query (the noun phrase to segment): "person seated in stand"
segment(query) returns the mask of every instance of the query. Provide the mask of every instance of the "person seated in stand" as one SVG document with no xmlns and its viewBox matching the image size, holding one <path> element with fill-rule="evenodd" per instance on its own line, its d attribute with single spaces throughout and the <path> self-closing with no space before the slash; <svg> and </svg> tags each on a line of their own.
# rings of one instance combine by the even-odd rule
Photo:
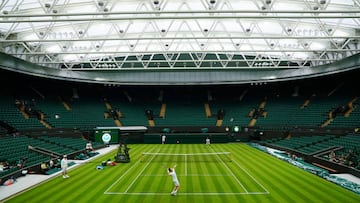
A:
<svg viewBox="0 0 360 203">
<path fill-rule="evenodd" d="M 95 150 L 93 149 L 91 141 L 88 141 L 86 145 L 85 152 L 86 156 L 89 157 L 90 157 L 90 153 Z"/>
<path fill-rule="evenodd" d="M 50 169 L 55 168 L 55 165 L 53 159 L 52 161 L 52 158 L 49 162 L 49 168 L 52 168 Z"/>
<path fill-rule="evenodd" d="M 49 167 L 47 163 L 45 162 L 44 161 L 41 165 L 41 169 L 42 173 L 46 174 L 45 173 L 49 170 Z"/>
<path fill-rule="evenodd" d="M 0 162 L 0 172 L 6 171 L 6 170 L 10 169 L 10 165 L 8 161 L 3 161 L 5 162 Z"/>
<path fill-rule="evenodd" d="M 337 162 L 336 157 L 335 151 L 333 150 L 332 149 L 329 155 L 329 160 L 335 162 Z"/>
<path fill-rule="evenodd" d="M 89 152 L 94 150 L 92 146 L 92 145 L 91 141 L 88 141 L 87 145 L 86 143 L 86 151 Z"/>
<path fill-rule="evenodd" d="M 0 172 L 3 172 L 5 169 L 5 164 L 2 162 L 0 162 Z"/>
<path fill-rule="evenodd" d="M 54 168 L 61 168 L 61 161 L 58 157 L 58 159 L 54 160 Z"/>
<path fill-rule="evenodd" d="M 22 169 L 25 165 L 27 158 L 28 157 L 24 157 L 18 160 L 16 165 L 18 169 Z"/>
</svg>

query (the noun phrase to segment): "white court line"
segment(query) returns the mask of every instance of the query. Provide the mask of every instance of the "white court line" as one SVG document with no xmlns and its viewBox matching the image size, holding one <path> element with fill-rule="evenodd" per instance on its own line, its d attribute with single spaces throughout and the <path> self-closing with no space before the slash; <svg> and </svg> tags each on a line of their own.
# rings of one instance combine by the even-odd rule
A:
<svg viewBox="0 0 360 203">
<path fill-rule="evenodd" d="M 136 177 L 130 184 L 127 188 L 124 193 L 127 193 L 128 191 L 139 177 L 140 177 L 143 172 L 148 166 L 154 158 L 156 156 L 153 156 L 151 160 L 150 158 L 150 160 L 143 168 Z"/>
<path fill-rule="evenodd" d="M 270 192 L 256 179 L 247 171 L 237 162 L 233 159 L 232 158 L 232 162 L 233 162 L 243 171 L 250 177 L 264 190 L 265 190 L 265 194 L 270 194 Z"/>
<path fill-rule="evenodd" d="M 237 162 L 234 160 L 232 161 L 242 170 L 250 177 L 261 187 L 265 190 L 267 194 L 270 194 L 270 192 L 256 179 L 246 170 Z"/>
<path fill-rule="evenodd" d="M 140 161 L 138 161 L 131 167 L 121 176 L 112 184 L 110 186 L 107 190 L 105 190 L 104 194 L 111 194 L 108 191 L 116 184 L 120 181 L 122 177 L 124 177 L 130 170 L 131 172 L 131 169 L 135 167 L 136 164 L 140 163 Z M 143 169 L 135 179 L 130 185 L 125 192 L 127 192 L 129 188 L 135 181 L 144 170 L 150 163 L 150 161 Z M 152 160 L 154 157 L 151 159 Z"/>
<path fill-rule="evenodd" d="M 185 155 L 185 165 L 184 163 L 185 167 L 185 176 L 187 176 L 187 155 Z"/>
<path fill-rule="evenodd" d="M 233 159 L 232 162 L 233 162 L 250 177 L 263 189 L 266 191 L 266 194 L 270 194 L 270 192 L 260 183 L 250 174 L 239 164 L 235 161 Z"/>
<path fill-rule="evenodd" d="M 233 162 L 250 177 L 261 187 L 266 191 L 264 192 L 248 192 L 241 182 L 221 158 L 217 155 L 220 160 L 231 174 L 187 174 L 187 164 L 186 166 L 185 175 L 177 175 L 180 176 L 210 176 L 208 177 L 215 176 L 233 176 L 235 179 L 245 191 L 246 192 L 232 193 L 218 193 L 210 192 L 198 193 L 200 192 L 192 193 L 180 193 L 181 197 L 183 195 L 187 196 L 188 195 L 242 195 L 259 195 L 270 194 L 266 188 L 261 184 L 251 175 L 243 168 L 240 164 L 233 160 L 231 161 Z M 128 173 L 136 164 L 140 163 L 140 161 L 138 161 L 130 168 L 120 177 L 104 192 L 104 194 L 111 195 L 155 195 L 159 196 L 164 195 L 168 196 L 170 194 L 168 193 L 141 193 L 143 192 L 137 193 L 129 193 L 127 192 L 137 179 L 141 176 L 165 176 L 163 175 L 151 175 L 153 174 L 147 175 L 141 175 L 142 173 L 147 167 L 151 162 L 148 163 L 139 174 L 132 182 L 125 192 L 108 192 L 116 183 L 120 181 L 120 179 Z M 213 150 L 215 149 L 210 148 Z"/>
<path fill-rule="evenodd" d="M 111 184 L 107 190 L 105 190 L 104 194 L 109 194 L 109 192 L 108 192 L 113 186 L 119 182 L 122 178 L 123 177 L 128 173 L 130 173 L 128 172 L 132 170 L 131 169 L 135 167 L 138 163 L 141 163 L 138 161 L 124 173 L 123 174 L 123 175 L 118 178 L 113 184 Z"/>
<path fill-rule="evenodd" d="M 244 189 L 247 194 L 248 192 L 248 190 L 246 188 L 241 182 L 235 175 L 232 171 L 226 164 L 219 156 L 218 154 L 217 157 L 223 164 L 233 177 L 235 178 L 236 182 L 238 182 L 239 185 Z M 212 147 L 211 149 L 214 151 L 214 150 Z"/>
<path fill-rule="evenodd" d="M 197 177 L 201 176 L 208 177 L 225 176 L 232 176 L 229 174 L 187 174 L 181 175 L 181 174 L 176 176 L 180 177 L 187 176 L 193 177 L 191 176 Z M 146 175 L 141 175 L 143 176 L 150 177 L 152 176 L 157 177 L 166 176 L 168 175 L 160 174 L 144 174 Z"/>
<path fill-rule="evenodd" d="M 219 195 L 217 196 L 224 195 L 262 195 L 267 194 L 269 193 L 261 192 L 252 192 L 228 193 L 216 193 L 212 192 L 206 193 L 207 192 L 201 193 L 197 193 L 199 192 L 193 193 L 184 193 L 182 192 L 177 195 L 183 196 L 184 194 L 185 196 L 190 195 Z M 111 192 L 106 194 L 113 195 L 145 195 L 158 196 L 162 196 L 164 195 L 169 196 L 169 193 L 121 193 Z"/>
</svg>

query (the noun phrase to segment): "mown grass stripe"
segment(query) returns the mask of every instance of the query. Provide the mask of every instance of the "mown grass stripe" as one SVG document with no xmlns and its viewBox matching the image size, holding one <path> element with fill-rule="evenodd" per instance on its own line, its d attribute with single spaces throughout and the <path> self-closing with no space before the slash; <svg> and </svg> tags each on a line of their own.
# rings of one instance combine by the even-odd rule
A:
<svg viewBox="0 0 360 203">
<path fill-rule="evenodd" d="M 281 175 L 281 178 L 278 178 L 286 188 L 284 191 L 294 190 L 294 191 L 298 190 L 297 194 L 298 197 L 287 195 L 283 197 L 288 197 L 288 201 L 298 201 L 300 197 L 303 202 L 310 202 L 311 200 L 311 193 L 303 192 L 306 190 L 299 190 L 297 189 L 299 188 L 306 187 L 309 185 L 307 184 L 303 184 L 303 182 L 294 175 L 288 172 L 287 168 L 285 168 L 282 164 L 272 163 L 272 167 L 278 169 L 276 170 L 277 171 L 273 170 L 279 174 L 281 173 L 278 172 L 283 172 Z M 266 164 L 266 166 L 270 167 L 270 164 Z"/>
<path fill-rule="evenodd" d="M 140 162 L 136 162 L 134 165 L 122 174 L 117 178 L 112 181 L 112 183 L 104 193 L 112 192 L 113 190 L 116 191 L 117 186 L 119 182 L 124 180 L 133 168 L 138 167 L 139 163 Z M 116 176 L 115 176 L 113 177 L 118 177 Z"/>
<path fill-rule="evenodd" d="M 251 166 L 253 170 L 252 171 L 252 172 L 261 174 L 262 173 L 257 170 L 263 171 L 267 168 L 267 174 L 261 179 L 263 180 L 265 179 L 267 183 L 273 183 L 270 185 L 266 186 L 266 188 L 271 188 L 270 191 L 271 195 L 274 187 L 277 187 L 277 183 L 280 181 L 283 184 L 285 184 L 285 187 L 283 189 L 279 188 L 277 188 L 277 193 L 281 193 L 280 194 L 279 198 L 282 198 L 282 200 L 287 202 L 292 199 L 291 198 L 288 194 L 287 190 L 292 185 L 290 185 L 286 182 L 282 181 L 284 180 L 281 173 L 284 170 L 277 165 L 275 165 L 271 162 L 269 162 L 263 161 L 263 157 L 259 156 L 254 156 L 252 160 Z M 244 152 L 244 154 L 248 153 L 248 152 Z M 248 164 L 248 161 L 244 162 Z M 260 163 L 262 164 L 257 164 Z"/>
<path fill-rule="evenodd" d="M 220 183 L 218 178 L 215 178 L 211 177 L 211 179 L 207 178 L 202 179 L 202 183 L 200 183 L 204 186 L 203 189 L 204 192 L 213 192 L 212 189 L 217 187 Z M 204 173 L 205 174 L 216 174 L 220 172 L 216 169 L 216 168 L 212 166 L 208 166 L 204 164 L 203 163 L 203 167 L 201 169 Z M 218 191 L 220 190 L 215 190 Z"/>
<path fill-rule="evenodd" d="M 248 193 L 248 192 L 247 188 L 246 188 L 241 180 L 239 180 L 239 179 L 234 173 L 232 169 L 231 171 L 231 169 L 224 160 L 222 160 L 218 155 L 217 158 L 218 156 L 218 160 L 226 169 L 227 170 L 223 173 L 229 172 L 236 182 L 243 188 L 246 193 Z M 219 148 L 218 146 L 217 148 Z M 214 149 L 213 151 L 215 151 Z"/>
<path fill-rule="evenodd" d="M 249 180 L 250 186 L 249 184 L 245 185 L 249 188 L 252 188 L 252 186 L 255 191 L 263 190 L 266 193 L 268 193 L 267 189 L 260 183 L 258 179 L 257 179 L 253 176 L 251 175 L 249 171 L 244 168 L 243 168 L 241 164 L 239 164 L 239 162 L 235 160 L 233 160 L 232 163 L 234 163 L 235 166 L 233 167 L 238 167 L 240 170 L 244 172 L 245 173 L 239 173 L 241 174 L 245 174 L 249 177 L 255 182 L 253 183 L 252 184 Z"/>
<path fill-rule="evenodd" d="M 123 192 L 126 193 L 127 193 L 139 178 L 141 175 L 143 173 L 150 163 L 150 162 L 146 164 L 136 176 L 132 181 L 125 191 Z M 138 161 L 137 163 L 139 163 Z"/>
<path fill-rule="evenodd" d="M 202 144 L 194 145 L 183 144 L 163 145 L 159 144 L 149 145 L 130 145 L 131 162 L 125 164 L 121 163 L 114 167 L 107 167 L 103 170 L 97 172 L 94 166 L 109 158 L 113 158 L 117 150 L 96 159 L 90 163 L 81 165 L 70 172 L 71 178 L 64 180 L 59 176 L 5 202 L 53 202 L 54 200 L 64 202 L 184 202 L 204 202 L 208 203 L 223 202 L 239 202 L 243 203 L 260 202 L 360 202 L 360 196 L 336 185 L 295 167 L 287 163 L 245 144 L 211 144 L 210 148 Z M 173 186 L 170 178 L 159 171 L 158 167 L 161 166 L 161 162 L 151 162 L 142 174 L 156 174 L 160 176 L 139 176 L 127 194 L 114 194 L 123 192 L 143 169 L 146 163 L 138 163 L 142 152 L 147 151 L 159 151 L 169 153 L 202 153 L 214 151 L 232 151 L 234 162 L 225 162 L 226 165 L 243 184 L 250 193 L 240 192 L 241 188 L 230 176 L 218 176 L 214 174 L 224 174 L 228 170 L 217 158 L 210 162 L 187 162 L 188 176 L 180 176 L 181 188 L 178 196 L 174 197 L 168 195 Z M 184 162 L 177 160 L 170 159 L 165 163 L 170 164 L 179 163 L 178 174 L 185 174 Z M 105 195 L 104 193 L 116 179 L 128 172 L 111 190 L 114 195 Z M 210 176 L 196 176 L 200 171 Z M 270 194 L 264 194 L 264 190 L 258 183 L 268 190 Z M 211 191 L 206 194 L 202 191 Z M 196 189 L 201 191 L 190 191 Z"/>
<path fill-rule="evenodd" d="M 293 176 L 298 178 L 292 181 L 294 182 L 290 183 L 295 187 L 289 189 L 297 192 L 297 196 L 301 196 L 296 198 L 298 202 L 301 198 L 303 202 L 310 201 L 308 200 L 304 200 L 303 195 L 299 194 L 300 193 L 304 193 L 299 187 L 296 187 L 297 185 L 307 183 L 303 179 L 301 175 L 304 175 L 304 177 L 308 177 L 315 176 L 312 174 L 307 174 L 308 172 L 303 171 L 285 162 L 281 161 L 277 161 L 272 164 L 266 166 L 270 168 L 269 169 L 268 171 L 277 170 L 279 174 L 280 173 L 282 172 L 295 174 Z M 308 191 L 306 195 L 312 197 L 308 199 L 312 200 L 320 197 L 314 193 L 322 192 L 323 191 L 318 188 L 315 181 L 315 183 L 308 185 L 305 184 L 303 187 L 308 189 L 304 191 Z M 281 181 L 285 181 L 290 178 L 286 177 L 281 177 L 278 182 Z M 282 168 L 279 168 L 279 164 L 283 166 Z M 267 165 L 265 164 L 269 161 L 265 161 L 264 164 Z M 319 179 L 320 178 L 316 176 L 315 178 Z M 301 182 L 297 182 L 298 179 Z M 301 173 L 300 175 L 296 173 Z M 261 176 L 261 174 L 258 175 Z"/>
<path fill-rule="evenodd" d="M 264 164 L 262 165 L 269 167 L 266 176 L 263 177 L 262 180 L 267 182 L 264 184 L 272 184 L 265 187 L 270 188 L 269 191 L 271 195 L 277 195 L 277 199 L 281 202 L 297 202 L 295 201 L 291 201 L 291 197 L 290 193 L 287 192 L 288 190 L 289 185 L 288 185 L 282 181 L 281 182 L 281 177 L 277 168 L 272 168 L 272 166 L 267 164 L 262 163 Z M 257 161 L 257 158 L 254 158 L 254 163 L 258 162 Z M 282 184 L 280 188 L 279 184 L 279 180 Z M 256 171 L 255 167 L 254 166 L 254 171 Z M 277 191 L 276 193 L 272 191 Z M 256 166 L 256 164 L 253 165 Z"/>
</svg>

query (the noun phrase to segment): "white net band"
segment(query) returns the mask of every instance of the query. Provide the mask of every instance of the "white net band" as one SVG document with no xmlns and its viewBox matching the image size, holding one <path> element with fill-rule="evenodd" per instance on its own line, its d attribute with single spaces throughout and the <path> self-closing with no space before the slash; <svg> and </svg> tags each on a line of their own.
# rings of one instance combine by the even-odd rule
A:
<svg viewBox="0 0 360 203">
<path fill-rule="evenodd" d="M 224 152 L 202 153 L 186 153 L 182 154 L 178 153 L 157 153 L 144 152 L 142 155 L 141 161 L 144 162 L 212 162 L 227 161 L 231 161 L 232 159 L 231 152 Z"/>
</svg>

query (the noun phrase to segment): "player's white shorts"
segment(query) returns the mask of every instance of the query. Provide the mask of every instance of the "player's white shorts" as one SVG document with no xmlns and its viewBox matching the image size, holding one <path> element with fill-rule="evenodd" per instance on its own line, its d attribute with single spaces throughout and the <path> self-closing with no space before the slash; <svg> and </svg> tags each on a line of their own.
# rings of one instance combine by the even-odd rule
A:
<svg viewBox="0 0 360 203">
<path fill-rule="evenodd" d="M 176 186 L 180 186 L 180 185 L 179 181 L 173 181 L 174 185 Z"/>
</svg>

